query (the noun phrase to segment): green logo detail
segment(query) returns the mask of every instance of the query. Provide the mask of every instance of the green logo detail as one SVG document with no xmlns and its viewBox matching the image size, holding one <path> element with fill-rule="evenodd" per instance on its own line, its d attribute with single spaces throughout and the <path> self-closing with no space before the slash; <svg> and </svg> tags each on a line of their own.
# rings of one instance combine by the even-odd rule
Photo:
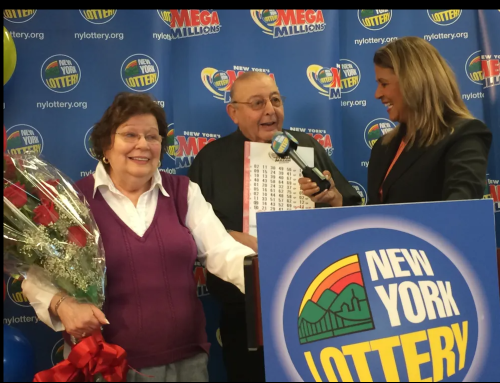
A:
<svg viewBox="0 0 500 383">
<path fill-rule="evenodd" d="M 363 9 L 361 12 L 361 18 L 370 17 L 374 16 L 375 14 L 374 10 L 372 9 Z"/>
<path fill-rule="evenodd" d="M 61 76 L 60 75 L 60 70 L 57 61 L 53 61 L 45 70 L 45 75 L 47 79 L 49 78 L 53 78 Z"/>
<path fill-rule="evenodd" d="M 365 289 L 357 255 L 343 259 L 331 265 L 325 270 L 333 268 L 333 272 L 324 279 L 323 283 L 316 283 L 319 286 L 314 295 L 317 296 L 318 289 L 325 289 L 317 300 L 313 297 L 307 300 L 298 318 L 298 328 L 300 344 L 304 344 L 348 334 L 351 334 L 374 329 L 374 325 Z M 336 267 L 336 264 L 344 265 L 347 258 L 356 261 L 341 267 Z M 324 276 L 323 271 L 316 279 Z M 329 283 L 333 284 L 325 287 L 324 283 Z"/>
<path fill-rule="evenodd" d="M 129 63 L 125 69 L 125 76 L 129 77 L 139 75 L 139 70 L 137 60 L 135 60 L 130 63 Z"/>
</svg>

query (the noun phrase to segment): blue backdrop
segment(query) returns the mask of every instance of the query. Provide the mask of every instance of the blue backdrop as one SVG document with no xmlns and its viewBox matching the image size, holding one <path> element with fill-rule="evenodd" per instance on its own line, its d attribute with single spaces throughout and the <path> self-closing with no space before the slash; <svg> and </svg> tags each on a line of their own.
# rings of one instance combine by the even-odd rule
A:
<svg viewBox="0 0 500 383">
<path fill-rule="evenodd" d="M 161 171 L 184 175 L 198 151 L 209 142 L 234 131 L 235 127 L 224 111 L 232 82 L 242 71 L 264 71 L 275 78 L 282 94 L 286 97 L 284 128 L 303 131 L 314 136 L 325 148 L 336 164 L 366 201 L 366 174 L 371 147 L 377 138 L 394 127 L 381 102 L 374 98 L 375 83 L 372 59 L 375 50 L 391 40 L 408 35 L 420 36 L 434 44 L 454 69 L 466 104 L 477 118 L 484 120 L 493 132 L 494 138 L 488 170 L 488 183 L 497 186 L 500 178 L 500 109 L 499 88 L 500 30 L 500 10 L 133 10 L 4 10 L 4 25 L 14 38 L 17 52 L 17 65 L 11 78 L 4 87 L 4 122 L 8 135 L 8 152 L 19 152 L 33 148 L 75 181 L 94 171 L 97 163 L 88 139 L 93 126 L 119 91 L 151 92 L 165 109 L 170 126 L 168 155 L 163 158 Z M 34 313 L 20 292 L 20 283 L 6 278 L 8 290 L 3 322 L 19 327 L 36 346 L 37 370 L 47 369 L 62 358 L 61 337 L 36 320 Z M 217 339 L 219 307 L 206 291 L 203 270 L 197 269 L 196 273 L 207 317 L 207 330 L 212 346 L 210 373 L 212 380 L 224 380 L 220 345 Z M 490 197 L 489 185 L 485 185 L 485 197 Z"/>
</svg>

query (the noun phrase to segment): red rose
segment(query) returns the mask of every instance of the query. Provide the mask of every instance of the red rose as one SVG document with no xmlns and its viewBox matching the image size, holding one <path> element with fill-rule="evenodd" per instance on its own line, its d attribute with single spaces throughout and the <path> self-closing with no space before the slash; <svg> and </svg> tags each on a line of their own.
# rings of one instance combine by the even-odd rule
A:
<svg viewBox="0 0 500 383">
<path fill-rule="evenodd" d="M 36 192 L 38 196 L 41 200 L 43 205 L 52 202 L 50 201 L 57 197 L 57 192 L 52 189 L 52 187 L 57 188 L 58 183 L 59 185 L 59 180 L 55 179 L 50 180 L 46 181 L 41 181 L 41 185 L 37 186 L 36 188 Z"/>
<path fill-rule="evenodd" d="M 51 223 L 55 222 L 59 219 L 59 215 L 57 211 L 56 211 L 52 202 L 46 202 L 41 205 L 37 206 L 33 211 L 35 215 L 34 214 L 33 220 L 35 223 L 47 226 Z"/>
<path fill-rule="evenodd" d="M 14 205 L 19 209 L 27 203 L 27 195 L 25 191 L 25 185 L 21 185 L 19 181 L 11 185 L 4 189 L 4 196 Z"/>
<path fill-rule="evenodd" d="M 16 174 L 16 168 L 10 156 L 6 154 L 4 154 L 4 163 L 5 161 L 4 168 L 4 179 L 11 180 L 11 181 L 15 178 Z"/>
<path fill-rule="evenodd" d="M 68 242 L 73 243 L 79 246 L 79 247 L 83 247 L 86 245 L 87 241 L 87 237 L 85 231 L 82 227 L 78 226 L 72 226 L 68 228 Z"/>
</svg>

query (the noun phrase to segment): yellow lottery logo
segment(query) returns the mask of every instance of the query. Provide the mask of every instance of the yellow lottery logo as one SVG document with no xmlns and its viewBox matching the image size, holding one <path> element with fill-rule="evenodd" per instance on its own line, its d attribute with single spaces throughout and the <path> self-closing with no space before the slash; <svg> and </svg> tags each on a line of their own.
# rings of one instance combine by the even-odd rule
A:
<svg viewBox="0 0 500 383">
<path fill-rule="evenodd" d="M 447 26 L 452 24 L 456 22 L 460 17 L 462 13 L 462 9 L 428 9 L 427 12 L 429 17 L 435 24 L 443 26 Z"/>
<path fill-rule="evenodd" d="M 158 82 L 160 73 L 158 65 L 152 57 L 142 54 L 135 54 L 125 59 L 122 65 L 121 72 L 122 79 L 125 85 L 130 89 L 137 92 L 142 92 L 152 89 Z"/>
<path fill-rule="evenodd" d="M 390 22 L 392 18 L 392 10 L 384 9 L 362 9 L 358 11 L 358 19 L 362 26 L 368 29 L 373 31 L 382 29 L 386 27 Z"/>
<path fill-rule="evenodd" d="M 36 9 L 4 9 L 3 12 L 4 19 L 13 23 L 23 23 L 28 21 L 32 19 L 35 15 L 37 11 Z"/>
<path fill-rule="evenodd" d="M 81 77 L 81 70 L 76 60 L 69 56 L 61 54 L 57 54 L 46 59 L 41 68 L 41 79 L 45 86 L 52 91 L 58 93 L 66 93 L 75 89 L 79 84 Z"/>
<path fill-rule="evenodd" d="M 31 152 L 38 154 L 42 153 L 43 149 L 43 138 L 38 130 L 29 125 L 23 124 L 19 124 L 9 128 L 7 131 L 7 151 L 10 155 Z"/>
<path fill-rule="evenodd" d="M 351 185 L 356 191 L 361 198 L 362 202 L 362 205 L 366 205 L 367 203 L 367 194 L 365 189 L 360 183 L 353 181 L 349 181 L 349 182 Z"/>
<path fill-rule="evenodd" d="M 481 51 L 479 50 L 471 54 L 466 61 L 465 67 L 465 71 L 469 79 L 473 82 L 479 85 L 482 85 L 484 81 L 483 70 L 482 72 Z"/>
<path fill-rule="evenodd" d="M 80 13 L 84 19 L 93 24 L 104 24 L 108 22 L 114 18 L 117 12 L 117 9 L 80 9 Z"/>
<path fill-rule="evenodd" d="M 19 306 L 24 307 L 30 307 L 30 303 L 24 294 L 21 286 L 24 279 L 22 276 L 17 276 L 17 278 L 10 277 L 7 283 L 7 292 L 9 297 L 13 303 Z"/>
</svg>

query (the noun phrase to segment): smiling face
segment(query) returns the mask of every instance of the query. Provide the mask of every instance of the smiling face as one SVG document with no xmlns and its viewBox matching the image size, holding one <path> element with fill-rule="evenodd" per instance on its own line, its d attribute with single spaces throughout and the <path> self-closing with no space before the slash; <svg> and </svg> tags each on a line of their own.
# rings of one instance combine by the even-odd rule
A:
<svg viewBox="0 0 500 383">
<path fill-rule="evenodd" d="M 378 85 L 375 94 L 375 98 L 379 99 L 386 106 L 390 121 L 402 123 L 407 123 L 407 108 L 402 94 L 400 88 L 398 78 L 392 69 L 388 68 L 385 68 L 375 65 L 375 74 Z"/>
<path fill-rule="evenodd" d="M 150 139 L 146 142 L 146 137 L 156 137 L 159 133 L 158 124 L 156 119 L 152 114 L 134 115 L 116 129 L 116 134 L 112 135 L 110 148 L 104 152 L 105 157 L 109 160 L 110 166 L 110 176 L 114 173 L 121 179 L 128 177 L 143 178 L 148 178 L 152 177 L 159 164 L 161 149 L 161 143 Z M 135 135 L 140 135 L 138 142 L 129 142 Z"/>
<path fill-rule="evenodd" d="M 273 78 L 265 74 L 251 77 L 240 82 L 235 89 L 232 101 L 239 103 L 227 105 L 227 112 L 234 123 L 238 125 L 245 137 L 254 142 L 271 142 L 273 135 L 276 131 L 281 131 L 284 118 L 284 111 L 282 102 L 279 107 L 273 106 L 270 100 L 280 96 L 278 88 Z M 254 110 L 250 104 L 242 104 L 238 102 L 255 102 L 260 99 L 267 103 L 261 110 Z"/>
</svg>

